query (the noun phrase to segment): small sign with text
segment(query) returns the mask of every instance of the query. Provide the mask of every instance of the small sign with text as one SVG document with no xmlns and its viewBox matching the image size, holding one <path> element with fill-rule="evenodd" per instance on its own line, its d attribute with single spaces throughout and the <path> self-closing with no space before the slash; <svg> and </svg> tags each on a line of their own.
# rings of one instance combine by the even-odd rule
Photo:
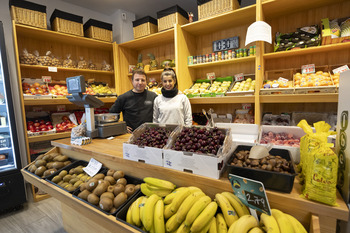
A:
<svg viewBox="0 0 350 233">
<path fill-rule="evenodd" d="M 306 65 L 303 65 L 301 68 L 301 73 L 304 74 L 308 74 L 315 73 L 315 64 L 310 64 Z"/>
</svg>

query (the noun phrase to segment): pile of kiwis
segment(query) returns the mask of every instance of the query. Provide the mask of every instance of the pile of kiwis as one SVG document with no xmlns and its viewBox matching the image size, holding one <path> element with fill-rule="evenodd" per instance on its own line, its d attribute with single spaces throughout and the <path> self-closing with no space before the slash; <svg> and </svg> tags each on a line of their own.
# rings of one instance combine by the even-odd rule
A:
<svg viewBox="0 0 350 233">
<path fill-rule="evenodd" d="M 53 177 L 51 181 L 65 189 L 70 192 L 74 191 L 75 190 L 81 186 L 84 182 L 88 181 L 91 177 L 85 173 L 83 169 L 84 167 L 83 165 L 79 165 L 78 167 L 72 168 L 68 171 L 67 170 L 63 170 L 57 175 Z"/>
<path fill-rule="evenodd" d="M 94 205 L 107 212 L 111 213 L 115 213 L 118 207 L 119 207 L 133 194 L 140 188 L 140 185 L 128 184 L 126 179 L 124 177 L 124 171 L 116 171 L 112 169 L 109 169 L 106 175 L 102 173 L 99 173 L 85 183 L 80 186 L 80 192 L 77 196 L 82 199 Z"/>
<path fill-rule="evenodd" d="M 28 171 L 40 177 L 44 178 L 52 174 L 58 170 L 70 164 L 71 164 L 71 162 L 68 157 L 68 156 L 57 153 L 51 153 L 49 154 L 45 154 L 38 156 L 28 168 Z"/>
</svg>

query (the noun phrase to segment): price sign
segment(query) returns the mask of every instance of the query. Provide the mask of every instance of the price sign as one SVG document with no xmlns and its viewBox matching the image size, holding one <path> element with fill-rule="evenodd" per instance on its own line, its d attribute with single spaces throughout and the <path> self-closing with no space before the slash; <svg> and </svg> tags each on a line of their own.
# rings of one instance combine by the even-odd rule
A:
<svg viewBox="0 0 350 233">
<path fill-rule="evenodd" d="M 304 65 L 301 67 L 302 71 L 302 74 L 306 74 L 315 73 L 315 64 L 307 64 L 309 65 Z"/>
<path fill-rule="evenodd" d="M 245 103 L 247 104 L 242 104 L 242 109 L 251 109 L 251 104 L 249 103 Z"/>
<path fill-rule="evenodd" d="M 42 76 L 42 81 L 45 83 L 51 83 L 52 81 L 51 76 Z"/>
<path fill-rule="evenodd" d="M 244 74 L 243 73 L 239 73 L 239 74 L 234 75 L 235 79 L 235 81 L 243 81 L 244 79 Z"/>
<path fill-rule="evenodd" d="M 288 83 L 289 80 L 281 77 L 280 78 L 279 76 L 278 81 L 286 83 Z"/>
<path fill-rule="evenodd" d="M 213 43 L 213 52 L 215 52 L 227 50 L 239 48 L 239 38 L 237 35 L 236 37 L 232 37 L 215 41 Z"/>
<path fill-rule="evenodd" d="M 347 65 L 343 65 L 345 66 L 342 66 L 332 70 L 334 74 L 339 73 L 341 73 L 347 70 L 349 70 L 349 67 Z"/>
<path fill-rule="evenodd" d="M 92 176 L 96 175 L 101 168 L 102 167 L 102 163 L 99 162 L 93 158 L 91 158 L 88 165 L 84 168 L 83 169 L 88 175 L 92 177 Z"/>
<path fill-rule="evenodd" d="M 57 72 L 57 67 L 48 67 L 48 71 L 51 72 Z"/>
<path fill-rule="evenodd" d="M 229 178 L 233 191 L 233 192 L 244 204 L 253 209 L 255 209 L 266 214 L 271 215 L 271 212 L 268 200 L 265 191 L 263 184 L 261 182 L 253 180 L 243 177 L 231 174 L 229 174 Z"/>
<path fill-rule="evenodd" d="M 35 112 L 39 112 L 43 111 L 43 108 L 41 107 L 33 107 L 32 111 Z"/>
<path fill-rule="evenodd" d="M 66 111 L 66 106 L 64 105 L 57 105 L 57 110 L 58 112 L 62 112 Z"/>
<path fill-rule="evenodd" d="M 207 79 L 210 80 L 214 80 L 216 77 L 214 72 L 210 73 L 207 73 Z"/>
</svg>

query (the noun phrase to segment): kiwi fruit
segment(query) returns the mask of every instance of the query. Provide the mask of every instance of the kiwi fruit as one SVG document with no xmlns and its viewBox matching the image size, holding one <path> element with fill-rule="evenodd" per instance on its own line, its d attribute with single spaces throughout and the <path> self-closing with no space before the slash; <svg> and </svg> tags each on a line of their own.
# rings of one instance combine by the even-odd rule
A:
<svg viewBox="0 0 350 233">
<path fill-rule="evenodd" d="M 81 192 L 87 189 L 87 183 L 82 183 L 80 186 L 80 190 Z"/>
<path fill-rule="evenodd" d="M 113 178 L 116 180 L 117 180 L 124 177 L 124 172 L 122 171 L 117 171 L 113 174 Z"/>
<path fill-rule="evenodd" d="M 45 177 L 50 175 L 56 172 L 58 170 L 56 169 L 53 168 L 46 170 L 43 175 Z"/>
<path fill-rule="evenodd" d="M 48 155 L 45 155 L 41 158 L 47 162 L 52 161 L 52 159 L 53 159 L 51 154 L 46 154 Z"/>
<path fill-rule="evenodd" d="M 125 184 L 125 189 L 126 189 L 130 187 L 135 188 L 135 185 L 133 184 L 127 184 L 126 186 Z"/>
<path fill-rule="evenodd" d="M 105 176 L 104 179 L 105 180 L 109 182 L 111 184 L 109 185 L 113 185 L 116 184 L 116 180 L 111 176 Z"/>
<path fill-rule="evenodd" d="M 42 166 L 46 166 L 47 162 L 45 160 L 41 159 L 37 160 L 36 159 L 35 165 L 38 167 Z"/>
<path fill-rule="evenodd" d="M 53 161 L 62 162 L 67 161 L 68 160 L 68 156 L 64 155 L 61 155 L 54 157 Z"/>
<path fill-rule="evenodd" d="M 33 164 L 27 169 L 32 173 L 34 173 L 37 168 L 35 164 Z"/>
<path fill-rule="evenodd" d="M 86 201 L 87 201 L 87 198 L 90 193 L 91 195 L 91 192 L 87 190 L 84 190 L 78 194 L 78 197 Z"/>
<path fill-rule="evenodd" d="M 127 199 L 127 195 L 123 192 L 120 193 L 114 198 L 113 203 L 115 208 L 117 208 L 121 206 Z"/>
<path fill-rule="evenodd" d="M 76 188 L 77 188 L 82 185 L 83 181 L 79 180 L 72 185 Z"/>
<path fill-rule="evenodd" d="M 66 182 L 63 181 L 63 184 L 62 182 L 60 186 L 63 187 L 64 187 L 70 183 Z"/>
<path fill-rule="evenodd" d="M 39 167 L 35 170 L 35 174 L 41 177 L 46 170 L 47 170 L 45 166 L 41 166 Z"/>
<path fill-rule="evenodd" d="M 97 187 L 98 183 L 96 179 L 93 179 L 89 180 L 86 184 L 86 188 L 88 191 L 92 191 L 93 190 Z"/>
<path fill-rule="evenodd" d="M 46 155 L 44 154 L 40 155 L 35 159 L 35 161 L 43 159 L 43 157 Z"/>
<path fill-rule="evenodd" d="M 65 161 L 63 162 L 64 164 L 64 166 L 66 166 L 72 163 L 70 160 Z"/>
<path fill-rule="evenodd" d="M 55 162 L 48 162 L 46 165 L 46 166 L 48 169 L 53 168 L 53 163 Z"/>
<path fill-rule="evenodd" d="M 63 177 L 67 175 L 69 173 L 65 170 L 62 170 L 59 174 L 59 176 Z"/>
<path fill-rule="evenodd" d="M 70 175 L 74 174 L 74 168 L 72 168 L 69 170 L 69 174 L 72 174 Z"/>
<path fill-rule="evenodd" d="M 71 184 L 67 184 L 69 185 L 65 187 L 69 192 L 71 192 L 75 190 L 77 188 L 75 187 Z"/>
<path fill-rule="evenodd" d="M 107 192 L 103 193 L 100 197 L 100 199 L 107 198 L 111 199 L 112 200 L 113 200 L 115 196 L 114 195 L 114 194 L 110 192 Z"/>
<path fill-rule="evenodd" d="M 115 171 L 114 169 L 109 169 L 107 172 L 107 176 L 114 176 L 112 175 L 116 172 Z"/>
<path fill-rule="evenodd" d="M 135 191 L 135 190 L 133 186 L 128 186 L 130 187 L 125 188 L 125 194 L 129 197 L 136 192 Z"/>
<path fill-rule="evenodd" d="M 84 172 L 83 170 L 84 169 L 80 167 L 76 167 L 74 170 L 75 175 L 76 174 L 80 174 Z"/>
<path fill-rule="evenodd" d="M 142 185 L 138 184 L 136 185 L 135 185 L 134 189 L 135 187 L 135 191 L 139 190 L 141 186 Z"/>
<path fill-rule="evenodd" d="M 99 201 L 99 197 L 93 193 L 89 194 L 87 197 L 87 201 L 92 204 L 94 205 L 98 205 Z"/>
<path fill-rule="evenodd" d="M 111 210 L 108 212 L 112 214 L 116 212 L 118 210 L 113 206 Z"/>
<path fill-rule="evenodd" d="M 116 183 L 119 184 L 123 184 L 125 186 L 127 184 L 127 180 L 124 178 L 119 178 Z"/>
<path fill-rule="evenodd" d="M 104 183 L 99 183 L 101 184 L 98 184 L 96 188 L 95 188 L 93 192 L 95 195 L 99 196 L 103 193 L 106 192 L 106 191 L 108 187 L 109 186 Z"/>
<path fill-rule="evenodd" d="M 67 175 L 63 177 L 63 181 L 68 182 L 72 179 L 71 175 L 67 174 L 69 175 Z"/>
<path fill-rule="evenodd" d="M 101 198 L 99 203 L 99 207 L 103 210 L 107 211 L 107 212 L 111 210 L 113 206 L 113 200 L 109 198 Z"/>
<path fill-rule="evenodd" d="M 62 177 L 57 175 L 58 176 L 54 176 L 51 181 L 57 184 L 61 181 L 62 181 Z"/>
<path fill-rule="evenodd" d="M 113 185 L 109 185 L 107 188 L 107 192 L 113 193 L 114 189 L 115 186 Z"/>
<path fill-rule="evenodd" d="M 54 162 L 52 165 L 53 168 L 60 169 L 64 167 L 64 163 L 62 162 Z"/>
<path fill-rule="evenodd" d="M 65 182 L 61 180 L 61 181 L 57 183 L 57 185 L 62 186 L 62 184 Z"/>
<path fill-rule="evenodd" d="M 105 175 L 103 173 L 99 173 L 97 174 L 92 178 L 98 179 L 96 180 L 103 179 L 104 179 Z"/>
<path fill-rule="evenodd" d="M 126 191 L 125 190 L 125 186 L 121 184 L 116 184 L 118 185 L 115 185 L 113 192 L 116 197 L 119 193 Z"/>
<path fill-rule="evenodd" d="M 69 180 L 69 183 L 74 185 L 78 180 L 79 182 L 79 179 L 77 178 L 73 178 Z"/>
<path fill-rule="evenodd" d="M 84 173 L 86 172 L 82 173 L 83 174 L 84 174 L 86 175 L 81 176 L 80 179 L 81 180 L 85 182 L 85 180 L 86 182 L 89 176 L 87 174 Z"/>
</svg>

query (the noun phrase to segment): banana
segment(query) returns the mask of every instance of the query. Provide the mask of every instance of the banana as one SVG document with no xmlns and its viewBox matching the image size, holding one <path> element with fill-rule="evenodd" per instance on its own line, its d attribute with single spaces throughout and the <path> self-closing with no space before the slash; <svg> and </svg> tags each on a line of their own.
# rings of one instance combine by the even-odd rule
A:
<svg viewBox="0 0 350 233">
<path fill-rule="evenodd" d="M 210 227 L 208 233 L 215 233 L 219 232 L 217 230 L 217 218 L 213 217 L 211 223 L 210 222 Z"/>
<path fill-rule="evenodd" d="M 189 233 L 190 231 L 190 227 L 189 226 L 185 226 L 184 221 L 178 228 L 176 232 L 177 233 Z"/>
<path fill-rule="evenodd" d="M 195 192 L 186 197 L 186 198 L 182 203 L 178 209 L 177 214 L 177 219 L 176 217 L 177 222 L 182 223 L 186 217 L 187 214 L 190 209 L 193 205 L 200 197 L 205 196 L 205 195 L 202 191 L 198 191 L 196 192 Z"/>
<path fill-rule="evenodd" d="M 230 227 L 237 219 L 238 221 L 238 216 L 235 210 L 231 205 L 227 198 L 221 194 L 219 193 L 218 192 L 215 196 L 216 201 L 220 207 L 222 211 L 223 215 L 224 218 L 228 227 Z"/>
<path fill-rule="evenodd" d="M 208 222 L 203 228 L 203 229 L 198 232 L 200 233 L 207 233 L 209 230 L 212 224 L 213 220 L 215 217 L 214 215 L 210 221 L 208 221 Z"/>
<path fill-rule="evenodd" d="M 175 213 L 171 211 L 171 204 L 169 204 L 165 206 L 164 209 L 164 218 L 167 219 L 168 219 L 175 214 Z"/>
<path fill-rule="evenodd" d="M 250 229 L 248 233 L 264 233 L 264 232 L 261 228 L 257 227 L 252 228 L 251 231 Z"/>
<path fill-rule="evenodd" d="M 189 186 L 187 188 L 191 190 L 189 191 L 193 192 L 191 193 L 199 191 L 203 192 L 200 188 L 193 186 Z"/>
<path fill-rule="evenodd" d="M 229 232 L 240 233 L 246 233 L 251 229 L 259 226 L 258 222 L 254 216 L 250 215 L 245 215 L 241 217 L 235 222 L 233 227 L 231 231 L 231 227 L 229 228 Z"/>
<path fill-rule="evenodd" d="M 194 203 L 187 214 L 184 222 L 186 226 L 190 226 L 202 211 L 211 201 L 211 200 L 209 196 L 203 196 Z"/>
<path fill-rule="evenodd" d="M 136 225 L 135 224 L 132 219 L 132 209 L 134 205 L 134 203 L 132 203 L 129 208 L 127 212 L 126 218 L 126 222 L 132 225 Z"/>
<path fill-rule="evenodd" d="M 248 209 L 246 205 L 245 206 L 237 196 L 230 192 L 222 192 L 221 194 L 227 198 L 230 203 L 237 213 L 239 217 L 241 217 L 245 215 L 250 215 L 249 209 Z"/>
<path fill-rule="evenodd" d="M 139 205 L 139 207 L 140 211 L 139 209 L 140 216 L 141 222 L 143 218 L 144 207 L 146 202 L 148 198 L 149 197 L 145 196 L 144 197 Z"/>
<path fill-rule="evenodd" d="M 203 229 L 203 228 L 212 218 L 215 214 L 218 206 L 216 202 L 212 201 L 214 202 L 210 202 L 193 222 L 191 228 L 190 227 L 191 232 L 197 232 Z"/>
<path fill-rule="evenodd" d="M 216 220 L 217 232 L 220 233 L 227 233 L 227 231 L 228 231 L 226 222 L 222 213 L 218 213 L 216 216 Z"/>
<path fill-rule="evenodd" d="M 177 229 L 180 225 L 181 224 L 176 221 L 176 214 L 174 214 L 174 215 L 170 217 L 167 221 L 165 226 L 167 231 L 167 232 L 171 232 Z"/>
<path fill-rule="evenodd" d="M 236 221 L 229 227 L 228 232 L 229 233 L 234 233 L 234 231 L 233 231 L 235 227 L 235 226 L 238 221 Z"/>
<path fill-rule="evenodd" d="M 284 213 L 284 216 L 285 214 L 293 226 L 295 232 L 298 233 L 307 233 L 306 229 L 304 227 L 296 218 L 291 215 Z"/>
<path fill-rule="evenodd" d="M 264 213 L 263 212 L 260 216 L 260 226 L 265 227 L 265 231 L 268 233 L 280 233 L 279 227 L 277 222 L 275 218 L 272 215 L 270 216 Z"/>
<path fill-rule="evenodd" d="M 177 192 L 185 188 L 186 187 L 180 187 L 176 189 L 172 192 L 166 196 L 165 196 L 163 201 L 165 205 L 166 204 L 171 204 L 171 203 L 176 195 Z"/>
<path fill-rule="evenodd" d="M 155 186 L 162 189 L 170 189 L 172 192 L 176 187 L 176 185 L 175 185 L 171 182 L 164 180 L 152 177 L 146 177 L 142 180 L 148 184 L 154 186 Z"/>
<path fill-rule="evenodd" d="M 152 194 L 147 200 L 144 207 L 143 212 L 143 217 L 142 222 L 147 231 L 149 231 L 151 230 L 153 226 L 154 214 L 154 209 L 156 202 L 161 198 L 155 194 Z"/>
<path fill-rule="evenodd" d="M 171 212 L 176 213 L 182 203 L 191 193 L 189 189 L 187 188 L 184 189 L 178 192 L 177 193 L 172 202 L 170 208 Z"/>
<path fill-rule="evenodd" d="M 281 233 L 294 233 L 294 229 L 292 224 L 282 211 L 281 211 L 277 209 L 271 209 L 272 216 L 276 219 L 277 222 Z"/>
<path fill-rule="evenodd" d="M 149 185 L 146 183 L 142 183 L 141 186 L 141 191 L 144 195 L 148 196 L 152 196 L 150 195 L 155 194 L 160 197 L 164 197 L 171 193 L 171 190 L 168 189 L 164 189 L 158 188 L 154 186 Z"/>
<path fill-rule="evenodd" d="M 132 212 L 131 217 L 132 215 L 132 220 L 136 226 L 140 227 L 142 225 L 140 217 L 140 208 L 139 206 L 142 201 L 144 197 L 145 196 L 143 196 L 139 197 L 136 201 L 135 200 L 133 204 L 134 206 L 132 208 Z"/>
<path fill-rule="evenodd" d="M 159 199 L 155 205 L 154 212 L 154 222 L 153 226 L 154 226 L 155 233 L 165 233 L 164 213 L 164 205 L 163 200 Z"/>
</svg>

